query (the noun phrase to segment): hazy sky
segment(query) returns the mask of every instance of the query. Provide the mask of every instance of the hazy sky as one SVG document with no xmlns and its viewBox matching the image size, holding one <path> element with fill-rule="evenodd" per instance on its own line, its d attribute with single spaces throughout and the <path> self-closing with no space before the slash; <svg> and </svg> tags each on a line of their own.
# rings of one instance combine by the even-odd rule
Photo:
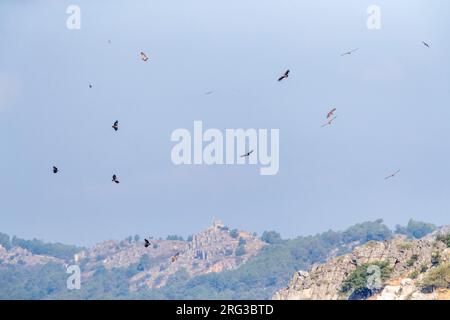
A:
<svg viewBox="0 0 450 320">
<path fill-rule="evenodd" d="M 450 192 L 450 58 L 450 2 L 446 0 L 313 0 L 225 0 L 97 1 L 1 0 L 0 6 L 0 232 L 23 237 L 86 245 L 110 238 L 120 239 L 132 234 L 163 236 L 174 233 L 185 236 L 203 230 L 216 216 L 230 226 L 260 233 L 264 230 L 275 229 L 287 237 L 343 228 L 355 223 L 382 218 L 390 225 L 405 224 L 411 218 L 442 224 L 449 224 Z M 178 128 L 193 130 L 193 120 L 202 120 L 205 128 L 280 129 L 280 171 L 276 176 L 260 176 L 258 166 L 175 166 L 170 160 L 172 131 Z M 70 30 L 66 28 L 67 6 L 75 3 L 81 7 L 81 30 Z M 367 7 L 373 4 L 381 7 L 381 30 L 367 30 Z M 327 110 L 336 106 L 338 117 L 333 126 L 322 128 Z M 288 80 L 278 83 L 276 78 L 288 68 L 292 71 Z M 384 177 L 398 169 L 402 170 L 395 179 L 385 181 Z M 146 63 L 140 60 L 139 51 L 145 51 L 151 59 Z M 118 173 L 121 182 L 118 186 L 111 182 L 112 173 Z M 121 128 L 116 134 L 110 126 L 118 118 Z M 361 48 L 352 55 L 343 57 L 339 54 L 354 48 Z M 51 173 L 54 163 L 62 170 L 57 176 Z M 422 44 L 423 39 L 432 45 L 429 50 Z"/>
</svg>

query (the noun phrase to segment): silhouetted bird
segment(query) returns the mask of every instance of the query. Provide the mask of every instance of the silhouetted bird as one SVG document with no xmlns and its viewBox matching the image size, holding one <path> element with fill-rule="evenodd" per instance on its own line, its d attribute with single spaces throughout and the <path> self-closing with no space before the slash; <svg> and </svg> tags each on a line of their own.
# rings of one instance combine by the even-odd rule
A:
<svg viewBox="0 0 450 320">
<path fill-rule="evenodd" d="M 112 178 L 112 181 L 116 183 L 117 184 L 119 184 L 120 183 L 116 175 L 114 174 Z"/>
<path fill-rule="evenodd" d="M 354 52 L 358 51 L 359 49 L 360 48 L 355 48 L 357 49 L 354 49 L 350 51 L 346 52 L 342 54 L 341 55 L 341 56 L 350 55 Z"/>
<path fill-rule="evenodd" d="M 149 240 L 145 239 L 144 238 L 145 244 L 145 248 L 149 247 L 150 245 L 150 244 Z"/>
<path fill-rule="evenodd" d="M 242 157 L 249 157 L 252 152 L 253 154 L 254 150 L 252 150 L 248 152 L 243 155 L 240 156 Z"/>
<path fill-rule="evenodd" d="M 93 88 L 93 85 L 91 84 L 89 84 L 89 88 Z"/>
<path fill-rule="evenodd" d="M 422 41 L 423 45 L 427 47 L 428 48 L 430 48 L 430 45 L 424 41 Z"/>
<path fill-rule="evenodd" d="M 390 176 L 385 177 L 385 180 L 387 180 L 391 178 L 394 178 L 400 171 L 401 170 L 397 170 L 395 173 L 388 175 Z"/>
<path fill-rule="evenodd" d="M 290 71 L 289 69 L 280 77 L 279 77 L 278 81 L 282 81 L 284 79 L 288 78 L 289 76 Z"/>
<path fill-rule="evenodd" d="M 118 124 L 118 120 L 116 120 L 112 126 L 112 128 L 116 131 L 118 131 L 119 127 Z"/>
<path fill-rule="evenodd" d="M 58 173 L 59 170 L 58 169 L 56 166 L 53 166 L 53 172 L 54 174 Z"/>
<path fill-rule="evenodd" d="M 148 57 L 144 52 L 142 52 L 140 53 L 141 59 L 145 62 L 147 62 L 149 58 Z"/>
</svg>

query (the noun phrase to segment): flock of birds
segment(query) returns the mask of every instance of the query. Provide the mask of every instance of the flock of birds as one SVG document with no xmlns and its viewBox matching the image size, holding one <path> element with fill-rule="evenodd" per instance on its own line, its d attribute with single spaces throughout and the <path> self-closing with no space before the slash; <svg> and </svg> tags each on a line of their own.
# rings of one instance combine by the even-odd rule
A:
<svg viewBox="0 0 450 320">
<path fill-rule="evenodd" d="M 331 126 L 334 121 L 337 117 L 335 114 L 338 108 L 332 108 L 326 115 L 326 122 L 321 126 L 324 127 Z M 289 78 L 290 70 L 288 69 L 278 78 L 278 82 L 282 81 Z M 393 173 L 385 177 L 385 180 L 391 179 L 397 176 L 400 171 L 398 170 Z M 341 56 L 348 56 L 354 53 L 360 49 L 356 48 L 349 51 L 343 53 Z M 141 51 L 140 56 L 142 61 L 146 62 L 150 59 L 145 53 Z M 117 119 L 112 126 L 113 130 L 117 132 L 119 129 L 119 122 Z M 116 174 L 113 174 L 112 179 L 112 183 L 119 184 L 120 182 Z M 180 252 L 178 252 L 170 258 L 172 263 L 178 259 Z M 240 156 L 243 157 L 249 157 L 255 150 L 251 150 Z M 148 239 L 144 239 L 144 245 L 147 249 L 151 244 Z M 56 175 L 59 171 L 58 167 L 54 166 L 52 172 Z M 424 41 L 422 43 L 425 47 L 430 48 L 430 44 Z M 213 93 L 213 91 L 209 91 L 204 94 L 209 95 Z M 89 84 L 89 88 L 93 89 L 93 85 Z M 109 39 L 107 43 L 112 43 Z"/>
</svg>

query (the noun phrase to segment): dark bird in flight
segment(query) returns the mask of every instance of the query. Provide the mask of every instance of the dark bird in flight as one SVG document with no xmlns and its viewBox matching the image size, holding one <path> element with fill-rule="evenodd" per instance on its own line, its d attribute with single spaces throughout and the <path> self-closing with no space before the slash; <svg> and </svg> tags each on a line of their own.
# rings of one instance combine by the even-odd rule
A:
<svg viewBox="0 0 450 320">
<path fill-rule="evenodd" d="M 112 128 L 116 131 L 118 131 L 119 127 L 118 124 L 118 120 L 116 120 L 112 126 Z"/>
<path fill-rule="evenodd" d="M 248 152 L 243 155 L 240 156 L 242 157 L 249 157 L 250 155 L 251 154 L 255 151 L 253 150 L 252 150 Z"/>
<path fill-rule="evenodd" d="M 334 108 L 328 112 L 327 115 L 327 119 L 331 118 L 334 114 L 334 113 L 336 110 L 336 108 Z"/>
<path fill-rule="evenodd" d="M 53 166 L 53 172 L 54 174 L 58 173 L 59 170 L 58 169 L 56 166 Z"/>
<path fill-rule="evenodd" d="M 180 252 L 178 252 L 173 256 L 171 257 L 171 261 L 172 263 L 176 261 L 178 258 L 180 254 Z"/>
<path fill-rule="evenodd" d="M 385 180 L 387 180 L 395 177 L 400 171 L 401 170 L 397 170 L 395 173 L 388 175 L 390 176 L 385 177 Z"/>
<path fill-rule="evenodd" d="M 147 62 L 149 58 L 148 57 L 144 52 L 142 52 L 140 53 L 141 59 L 145 62 Z"/>
<path fill-rule="evenodd" d="M 91 84 L 89 84 L 89 88 L 93 88 L 93 85 Z"/>
<path fill-rule="evenodd" d="M 112 182 L 116 182 L 114 183 L 119 184 L 120 183 L 119 180 L 118 180 L 116 175 L 114 174 L 112 178 Z"/>
<path fill-rule="evenodd" d="M 205 95 L 209 95 L 213 93 L 213 91 L 209 91 L 205 93 Z"/>
<path fill-rule="evenodd" d="M 280 77 L 279 77 L 278 81 L 281 81 L 289 77 L 290 70 L 289 69 Z"/>
<path fill-rule="evenodd" d="M 149 247 L 150 245 L 150 244 L 149 240 L 145 239 L 144 238 L 145 244 L 145 248 Z"/>
<path fill-rule="evenodd" d="M 427 47 L 428 48 L 430 48 L 430 45 L 424 41 L 422 41 L 423 45 Z"/>
<path fill-rule="evenodd" d="M 334 117 L 329 120 L 329 121 L 322 125 L 322 127 L 330 126 L 332 123 L 337 117 L 337 116 Z"/>
<path fill-rule="evenodd" d="M 342 54 L 341 55 L 341 56 L 350 55 L 355 52 L 359 50 L 359 48 L 357 48 L 352 50 L 351 50 Z"/>
</svg>

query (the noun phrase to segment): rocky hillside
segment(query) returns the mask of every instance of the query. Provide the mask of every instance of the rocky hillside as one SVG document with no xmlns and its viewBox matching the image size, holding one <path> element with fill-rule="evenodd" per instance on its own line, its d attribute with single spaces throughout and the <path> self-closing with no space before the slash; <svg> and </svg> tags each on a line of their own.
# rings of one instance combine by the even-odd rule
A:
<svg viewBox="0 0 450 320">
<path fill-rule="evenodd" d="M 89 278 L 97 270 L 102 267 L 108 270 L 131 267 L 136 264 L 138 272 L 132 275 L 129 280 L 130 284 L 130 290 L 134 291 L 144 286 L 151 288 L 161 288 L 171 276 L 182 270 L 187 272 L 190 277 L 227 270 L 232 270 L 245 262 L 250 258 L 258 254 L 265 244 L 260 239 L 247 232 L 234 230 L 232 231 L 220 222 L 216 221 L 211 227 L 193 236 L 191 241 L 167 240 L 161 240 L 151 239 L 149 247 L 145 247 L 143 241 L 107 241 L 99 244 L 90 249 L 77 253 L 74 258 L 75 262 L 80 265 L 84 278 Z M 176 254 L 176 261 L 171 260 Z"/>
<path fill-rule="evenodd" d="M 286 288 L 278 291 L 273 298 L 277 300 L 312 300 L 365 299 L 395 300 L 416 299 L 450 299 L 450 269 L 449 228 L 445 227 L 419 240 L 409 240 L 404 236 L 396 236 L 390 240 L 379 242 L 372 241 L 357 247 L 350 253 L 330 260 L 323 264 L 315 265 L 308 271 L 298 271 L 291 280 Z"/>
<path fill-rule="evenodd" d="M 28 250 L 20 247 L 14 247 L 9 250 L 5 249 L 0 243 L 0 265 L 4 264 L 7 265 L 13 265 L 30 266 L 41 265 L 49 263 L 55 263 L 64 264 L 63 260 L 51 256 L 41 255 L 37 255 L 32 253 Z"/>
</svg>

